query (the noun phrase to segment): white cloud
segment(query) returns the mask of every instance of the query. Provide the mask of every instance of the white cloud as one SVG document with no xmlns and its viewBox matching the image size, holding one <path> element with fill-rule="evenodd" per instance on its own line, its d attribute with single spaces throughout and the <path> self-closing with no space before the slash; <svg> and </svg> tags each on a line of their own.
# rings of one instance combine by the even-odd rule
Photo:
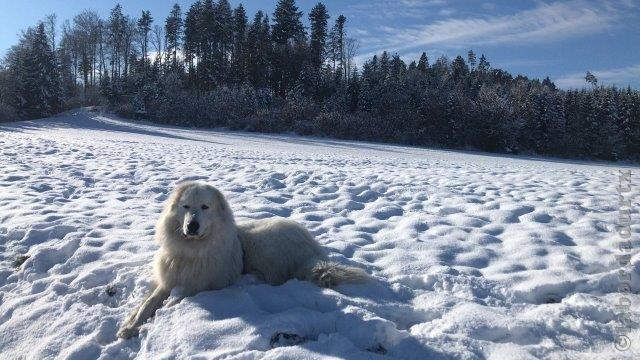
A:
<svg viewBox="0 0 640 360">
<path fill-rule="evenodd" d="M 399 0 L 400 4 L 412 7 L 433 6 L 441 6 L 446 5 L 447 2 L 444 0 Z"/>
<path fill-rule="evenodd" d="M 419 47 L 434 46 L 449 48 L 468 48 L 479 45 L 495 45 L 509 43 L 533 43 L 548 42 L 600 32 L 613 26 L 621 15 L 621 10 L 610 4 L 596 4 L 578 0 L 577 1 L 557 2 L 549 4 L 543 3 L 534 8 L 509 15 L 478 17 L 474 18 L 453 18 L 437 21 L 431 24 L 409 27 L 386 27 L 383 35 L 364 49 L 367 53 L 362 56 L 368 57 L 384 49 L 400 52 Z"/>
<path fill-rule="evenodd" d="M 595 75 L 599 84 L 608 85 L 616 85 L 622 87 L 624 87 L 633 83 L 640 83 L 640 64 L 636 64 L 627 67 L 611 69 L 590 71 Z M 553 82 L 560 88 L 580 88 L 588 86 L 585 80 L 586 70 L 582 73 L 575 73 L 563 76 Z"/>
<path fill-rule="evenodd" d="M 365 16 L 370 19 L 377 20 L 387 20 L 399 18 L 424 19 L 425 12 L 431 12 L 431 9 L 441 7 L 447 5 L 447 1 L 443 0 L 400 0 L 396 1 L 382 0 L 371 0 L 351 5 L 348 9 L 348 14 L 360 17 Z"/>
<path fill-rule="evenodd" d="M 451 15 L 457 12 L 456 11 L 456 10 L 452 8 L 443 8 L 437 13 L 440 15 L 446 17 Z"/>
<path fill-rule="evenodd" d="M 489 2 L 484 2 L 481 7 L 486 10 L 494 10 L 496 7 L 497 6 L 493 3 Z"/>
</svg>

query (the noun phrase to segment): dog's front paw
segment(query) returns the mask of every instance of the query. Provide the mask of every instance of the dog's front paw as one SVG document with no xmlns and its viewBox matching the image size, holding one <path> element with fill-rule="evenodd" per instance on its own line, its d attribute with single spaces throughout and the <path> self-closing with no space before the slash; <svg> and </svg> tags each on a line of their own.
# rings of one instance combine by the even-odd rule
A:
<svg viewBox="0 0 640 360">
<path fill-rule="evenodd" d="M 133 337 L 138 336 L 139 332 L 139 328 L 137 327 L 122 326 L 117 333 L 117 336 L 122 339 L 129 339 Z"/>
</svg>

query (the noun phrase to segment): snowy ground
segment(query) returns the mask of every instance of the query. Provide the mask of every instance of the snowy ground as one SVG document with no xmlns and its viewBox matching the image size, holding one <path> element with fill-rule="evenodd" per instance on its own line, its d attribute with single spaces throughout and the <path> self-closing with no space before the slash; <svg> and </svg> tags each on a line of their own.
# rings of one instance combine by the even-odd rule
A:
<svg viewBox="0 0 640 360">
<path fill-rule="evenodd" d="M 106 358 L 302 358 L 397 359 L 478 358 L 623 358 L 612 346 L 617 320 L 615 307 L 617 238 L 613 232 L 618 216 L 617 167 L 607 165 L 524 159 L 287 136 L 166 128 L 99 117 L 80 111 L 45 120 L 0 125 L 0 358 L 38 358 L 59 357 L 75 359 Z M 149 288 L 150 259 L 157 246 L 152 240 L 154 222 L 173 185 L 188 178 L 210 181 L 226 194 L 238 218 L 288 217 L 304 223 L 337 261 L 361 266 L 378 279 L 373 283 L 328 290 L 295 280 L 274 288 L 248 277 L 224 290 L 202 293 L 161 311 L 144 327 L 139 339 L 121 341 L 114 336 L 121 321 Z M 270 339 L 277 332 L 296 333 L 307 341 L 295 346 L 271 348 Z M 633 288 L 640 289 L 640 255 L 632 257 Z M 629 334 L 634 346 L 624 356 L 639 358 L 640 332 Z M 633 295 L 633 318 L 639 322 L 640 295 Z M 639 200 L 638 168 L 634 168 L 634 207 Z M 19 268 L 14 263 L 22 254 L 29 256 Z"/>
</svg>

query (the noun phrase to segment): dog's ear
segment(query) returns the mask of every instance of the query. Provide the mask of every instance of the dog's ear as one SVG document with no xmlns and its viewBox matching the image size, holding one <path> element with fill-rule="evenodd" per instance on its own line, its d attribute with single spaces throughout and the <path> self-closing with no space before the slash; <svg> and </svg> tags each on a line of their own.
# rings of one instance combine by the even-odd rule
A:
<svg viewBox="0 0 640 360">
<path fill-rule="evenodd" d="M 214 188 L 213 187 L 214 200 L 216 208 L 217 206 L 219 211 L 224 212 L 228 209 L 228 205 L 224 197 L 220 191 Z"/>
<path fill-rule="evenodd" d="M 212 187 L 212 189 L 214 196 L 214 205 L 217 209 L 219 214 L 226 220 L 232 220 L 233 216 L 230 207 L 222 193 L 216 188 Z"/>
<path fill-rule="evenodd" d="M 183 183 L 178 185 L 173 191 L 165 204 L 165 210 L 167 211 L 172 209 L 176 207 L 185 190 L 193 184 L 188 182 L 187 183 Z"/>
</svg>

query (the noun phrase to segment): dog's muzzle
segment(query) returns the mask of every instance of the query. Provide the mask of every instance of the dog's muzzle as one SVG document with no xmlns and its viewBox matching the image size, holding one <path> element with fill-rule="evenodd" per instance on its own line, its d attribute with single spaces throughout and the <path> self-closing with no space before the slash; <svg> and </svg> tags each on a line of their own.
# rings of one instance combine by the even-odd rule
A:
<svg viewBox="0 0 640 360">
<path fill-rule="evenodd" d="M 187 224 L 186 235 L 189 236 L 196 236 L 198 235 L 198 231 L 200 227 L 199 223 L 196 221 L 192 220 Z"/>
</svg>

